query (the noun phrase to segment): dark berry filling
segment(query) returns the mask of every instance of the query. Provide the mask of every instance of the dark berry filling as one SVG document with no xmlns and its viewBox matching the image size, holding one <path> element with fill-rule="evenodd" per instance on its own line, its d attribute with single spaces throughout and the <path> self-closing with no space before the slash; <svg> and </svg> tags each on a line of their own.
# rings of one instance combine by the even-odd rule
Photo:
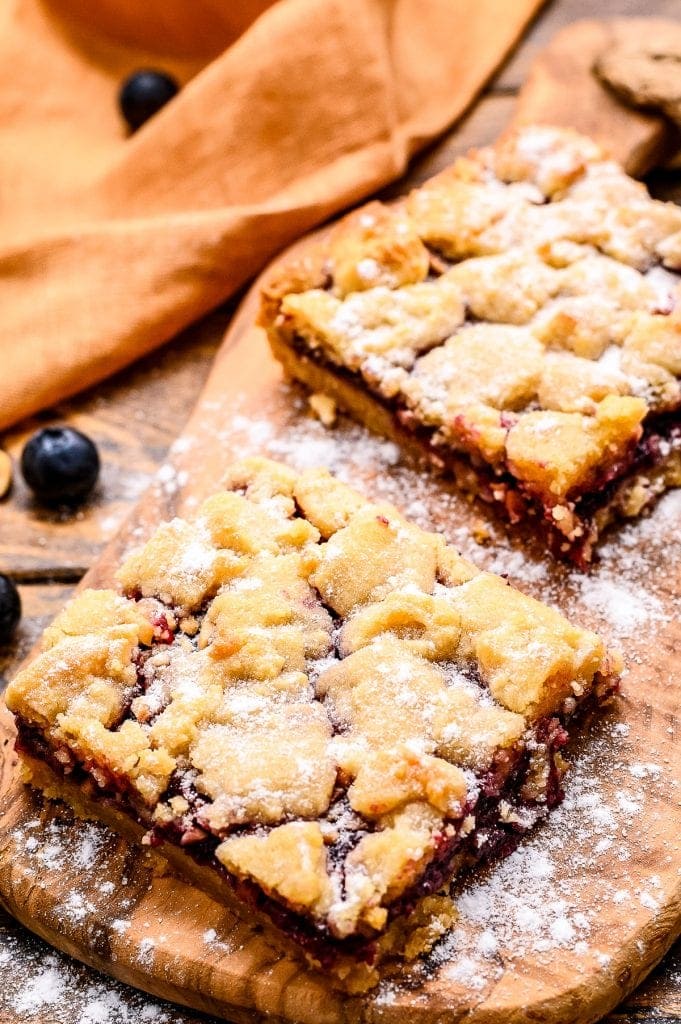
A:
<svg viewBox="0 0 681 1024">
<path fill-rule="evenodd" d="M 583 569 L 589 568 L 597 513 L 609 505 L 621 484 L 628 478 L 662 463 L 667 456 L 668 446 L 678 447 L 681 443 L 680 409 L 648 417 L 644 422 L 642 437 L 617 459 L 594 474 L 583 486 L 581 492 L 567 497 L 574 503 L 574 512 L 582 531 L 569 538 L 555 527 L 551 504 L 544 504 L 538 496 L 525 489 L 520 481 L 503 466 L 495 470 L 474 452 L 456 451 L 433 440 L 436 428 L 424 426 L 410 409 L 403 407 L 397 399 L 388 399 L 370 388 L 373 400 L 389 411 L 398 429 L 407 432 L 419 446 L 430 463 L 457 479 L 466 479 L 474 470 L 476 481 L 476 497 L 494 506 L 509 523 L 515 524 L 540 513 L 539 524 L 553 555 L 560 559 L 569 559 Z M 312 353 L 306 342 L 297 335 L 287 334 L 286 341 L 301 359 L 320 365 L 334 375 L 363 390 L 369 387 L 360 374 L 329 360 L 318 349 Z M 513 414 L 501 412 L 500 424 L 509 430 L 515 420 Z"/>
</svg>

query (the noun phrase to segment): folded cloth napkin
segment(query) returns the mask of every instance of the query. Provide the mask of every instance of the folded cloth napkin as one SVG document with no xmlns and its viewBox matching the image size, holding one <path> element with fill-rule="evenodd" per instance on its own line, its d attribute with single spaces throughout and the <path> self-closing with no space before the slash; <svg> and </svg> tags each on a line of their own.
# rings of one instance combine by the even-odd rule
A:
<svg viewBox="0 0 681 1024">
<path fill-rule="evenodd" d="M 543 0 L 280 0 L 277 4 L 256 0 L 144 0 L 0 0 L 0 429 L 111 374 L 150 350 L 228 297 L 288 241 L 401 174 L 410 156 L 461 114 L 513 44 Z M 178 96 L 131 137 L 126 133 L 116 105 L 121 79 L 144 65 L 169 71 L 184 85 Z"/>
</svg>

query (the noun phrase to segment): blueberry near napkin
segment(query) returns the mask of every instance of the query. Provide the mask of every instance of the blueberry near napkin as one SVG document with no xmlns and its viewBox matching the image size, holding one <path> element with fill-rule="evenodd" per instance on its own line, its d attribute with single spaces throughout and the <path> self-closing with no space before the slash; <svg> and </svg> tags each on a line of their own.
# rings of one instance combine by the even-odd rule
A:
<svg viewBox="0 0 681 1024">
<path fill-rule="evenodd" d="M 145 0 L 0 0 L 0 429 L 121 369 L 221 302 L 295 237 L 401 174 L 410 156 L 459 117 L 509 50 L 543 0 L 284 0 L 271 4 L 257 0 Z M 179 95 L 132 136 L 127 136 L 115 100 L 122 79 L 137 68 L 147 66 L 171 73 L 184 85 Z"/>
</svg>

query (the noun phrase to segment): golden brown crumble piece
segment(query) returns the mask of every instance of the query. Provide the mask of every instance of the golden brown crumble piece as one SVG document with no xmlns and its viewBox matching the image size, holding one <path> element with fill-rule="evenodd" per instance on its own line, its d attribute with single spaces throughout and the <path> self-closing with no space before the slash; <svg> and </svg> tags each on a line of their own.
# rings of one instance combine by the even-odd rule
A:
<svg viewBox="0 0 681 1024">
<path fill-rule="evenodd" d="M 214 595 L 222 584 L 240 573 L 243 561 L 232 550 L 219 550 L 214 544 L 208 530 L 190 526 L 182 520 L 176 519 L 161 526 L 142 549 L 130 555 L 117 574 L 117 579 L 128 594 L 140 593 L 143 597 L 157 597 L 170 606 L 192 611 L 200 607 L 206 599 Z"/>
<path fill-rule="evenodd" d="M 573 695 L 580 696 L 586 680 L 592 679 L 607 654 L 602 640 L 594 633 L 571 625 L 560 613 L 512 588 L 498 577 L 488 573 L 482 573 L 454 591 L 451 598 L 461 615 L 463 641 L 461 653 L 474 659 L 495 700 L 510 711 L 535 719 L 545 714 Z"/>
<path fill-rule="evenodd" d="M 270 276 L 263 288 L 263 316 L 272 317 L 277 315 L 281 299 L 287 294 L 298 291 L 303 292 L 313 288 L 323 288 L 328 284 L 327 257 L 327 246 L 321 246 L 311 252 L 306 253 L 288 262 L 281 272 Z"/>
<path fill-rule="evenodd" d="M 108 727 L 115 725 L 123 712 L 127 694 L 133 690 L 136 682 L 136 673 L 133 657 L 139 640 L 134 626 L 127 625 L 107 634 L 93 632 L 83 636 L 67 637 L 37 657 L 13 681 L 8 691 L 7 702 L 11 709 L 20 709 L 23 718 L 41 728 L 59 733 L 61 716 L 65 714 L 81 714 Z"/>
<path fill-rule="evenodd" d="M 295 499 L 303 514 L 319 531 L 322 538 L 327 539 L 334 533 L 349 524 L 352 517 L 367 504 L 352 488 L 333 477 L 328 471 L 318 470 L 307 470 L 301 474 L 297 481 L 294 492 Z"/>
<path fill-rule="evenodd" d="M 315 392 L 309 396 L 308 401 L 310 412 L 326 427 L 332 427 L 336 424 L 338 410 L 336 402 L 332 397 L 321 392 Z"/>
<path fill-rule="evenodd" d="M 413 526 L 393 506 L 371 503 L 321 469 L 299 473 L 264 459 L 250 459 L 229 468 L 224 490 L 201 505 L 192 519 L 162 523 L 120 574 L 127 593 L 84 589 L 46 632 L 44 650 L 9 685 L 6 701 L 17 717 L 19 749 L 49 788 L 94 813 L 101 802 L 146 830 L 147 842 L 177 851 L 178 864 L 196 863 L 212 894 L 236 892 L 257 915 L 299 940 L 312 964 L 326 963 L 337 981 L 353 991 L 376 981 L 383 956 L 423 952 L 453 919 L 437 892 L 464 866 L 504 848 L 560 801 L 566 721 L 581 703 L 600 700 L 614 685 L 617 667 L 598 638 L 467 562 L 439 536 Z"/>
<path fill-rule="evenodd" d="M 234 552 L 239 556 L 251 556 L 263 550 L 276 554 L 291 549 L 302 548 L 307 544 L 316 542 L 318 535 L 310 524 L 293 517 L 293 501 L 285 496 L 275 496 L 267 502 L 256 502 L 236 493 L 222 492 L 208 499 L 201 507 L 201 518 L 213 544 L 219 548 Z M 289 514 L 282 515 L 280 509 L 283 503 L 291 506 Z M 238 562 L 239 568 L 243 566 L 243 562 Z"/>
<path fill-rule="evenodd" d="M 392 244 L 395 261 L 404 260 L 405 280 L 353 281 L 344 264 L 327 260 L 326 285 L 300 289 L 295 272 L 275 311 L 268 307 L 262 317 L 274 352 L 291 375 L 310 382 L 371 428 L 408 440 L 438 468 L 454 475 L 459 485 L 497 507 L 512 523 L 532 515 L 554 554 L 567 556 L 585 569 L 602 531 L 617 518 L 637 515 L 674 482 L 681 451 L 681 372 L 678 322 L 681 208 L 654 200 L 592 141 L 572 131 L 529 125 L 507 133 L 495 146 L 473 152 L 419 187 L 389 211 L 370 203 L 333 228 L 331 239 L 344 239 L 354 268 L 377 251 L 387 267 Z M 418 238 L 431 254 L 428 276 L 415 283 L 408 275 L 410 264 L 394 237 L 397 223 L 416 251 Z"/>
<path fill-rule="evenodd" d="M 296 474 L 287 467 L 266 458 L 254 456 L 239 461 L 228 468 L 222 481 L 223 487 L 229 491 L 242 491 L 249 501 L 276 507 L 281 515 L 286 518 L 292 517 L 295 511 L 293 493 L 296 482 Z"/>
<path fill-rule="evenodd" d="M 604 255 L 587 252 L 557 272 L 557 292 L 562 296 L 587 296 L 600 293 L 610 301 L 616 310 L 654 309 L 659 297 L 655 288 L 646 277 L 636 269 Z"/>
<path fill-rule="evenodd" d="M 166 790 L 177 763 L 167 750 L 152 748 L 150 737 L 141 725 L 130 720 L 124 721 L 118 730 L 107 729 L 106 725 L 91 716 L 88 709 L 62 715 L 60 719 L 58 735 L 67 745 L 71 753 L 80 761 L 92 765 L 91 770 L 96 782 L 100 783 L 97 765 L 119 779 L 150 807 L 155 807 L 159 799 Z"/>
<path fill-rule="evenodd" d="M 327 871 L 327 855 L 322 832 L 317 822 L 292 822 L 273 829 L 266 835 L 237 837 L 224 841 L 216 850 L 216 857 L 238 877 L 250 878 L 259 884 L 265 891 L 281 898 L 291 907 L 321 916 L 327 913 L 333 899 L 333 891 Z"/>
<path fill-rule="evenodd" d="M 199 647 L 207 647 L 210 655 L 221 663 L 224 672 L 237 678 L 273 678 L 286 671 L 304 671 L 307 659 L 325 656 L 331 645 L 331 620 L 328 614 L 318 603 L 311 587 L 305 578 L 300 557 L 294 554 L 275 557 L 262 554 L 253 558 L 250 567 L 236 583 L 222 591 L 211 604 L 205 616 L 199 637 Z"/>
<path fill-rule="evenodd" d="M 536 491 L 550 507 L 573 494 L 584 480 L 590 480 L 602 462 L 603 452 L 607 451 L 612 461 L 622 458 L 641 436 L 646 407 L 643 399 L 610 394 L 597 403 L 593 415 L 547 411 L 528 412 L 509 429 L 506 445 L 507 461 L 514 474 L 527 488 Z"/>
<path fill-rule="evenodd" d="M 548 411 L 579 412 L 593 416 L 597 414 L 597 404 L 609 396 L 627 394 L 630 386 L 625 374 L 618 369 L 583 358 L 555 353 L 547 356 L 543 362 L 541 376 L 537 390 L 537 397 L 541 408 Z"/>
<path fill-rule="evenodd" d="M 222 664 L 213 660 L 205 650 L 196 654 L 192 650 L 179 650 L 155 655 L 161 663 L 153 666 L 153 685 L 147 688 L 145 693 L 134 700 L 131 709 L 136 719 L 147 728 L 153 747 L 166 750 L 175 757 L 187 755 L 198 734 L 199 727 L 204 722 L 213 721 L 221 704 L 229 678 L 223 670 Z"/>
<path fill-rule="evenodd" d="M 646 197 L 638 201 L 631 201 L 618 207 L 605 217 L 605 227 L 598 243 L 603 252 L 615 259 L 644 271 L 648 269 L 657 261 L 659 248 L 667 238 L 681 229 L 681 210 L 673 202 L 663 202 L 651 200 Z"/>
<path fill-rule="evenodd" d="M 506 187 L 496 181 L 469 181 L 460 176 L 460 165 L 456 164 L 411 193 L 406 202 L 407 213 L 419 236 L 429 245 L 448 259 L 457 260 L 486 255 L 501 251 L 500 239 L 506 236 L 516 239 L 518 232 L 517 223 L 526 217 L 530 204 L 542 201 L 541 193 L 522 184 Z"/>
<path fill-rule="evenodd" d="M 449 601 L 412 589 L 393 591 L 380 602 L 363 607 L 347 620 L 340 633 L 340 651 L 346 656 L 387 634 L 399 638 L 406 649 L 429 660 L 448 660 L 454 657 L 458 648 L 460 633 L 460 617 Z"/>
<path fill-rule="evenodd" d="M 626 357 L 634 357 L 642 364 L 653 364 L 667 371 L 671 377 L 678 378 L 681 374 L 681 319 L 673 316 L 649 315 L 637 313 L 630 322 L 629 329 L 623 341 L 623 362 L 626 367 Z"/>
<path fill-rule="evenodd" d="M 372 357 L 379 357 L 396 366 L 411 366 L 417 353 L 443 341 L 463 321 L 464 309 L 460 290 L 456 284 L 445 279 L 434 282 L 424 282 L 393 290 L 383 287 L 353 293 L 343 301 L 322 290 L 286 296 L 281 305 L 283 321 L 287 329 L 307 340 L 312 348 L 321 348 L 330 360 L 346 362 L 354 368 Z"/>
<path fill-rule="evenodd" d="M 517 248 L 501 254 L 468 259 L 457 264 L 447 272 L 447 279 L 459 285 L 463 294 L 469 315 L 479 320 L 508 324 L 523 325 L 528 323 L 535 315 L 559 290 L 562 284 L 560 272 L 551 267 L 529 249 Z M 504 281 L 504 290 L 499 288 L 500 279 Z"/>
<path fill-rule="evenodd" d="M 441 538 L 417 529 L 400 517 L 392 507 L 376 505 L 356 513 L 347 527 L 340 529 L 320 548 L 310 580 L 328 606 L 343 617 L 356 607 L 380 599 L 393 591 L 410 585 L 426 593 L 431 592 L 435 581 L 438 548 L 445 546 Z"/>
<path fill-rule="evenodd" d="M 506 133 L 492 150 L 481 151 L 481 159 L 491 167 L 498 178 L 505 182 L 528 182 L 538 187 L 545 196 L 552 198 L 564 192 L 586 172 L 588 165 L 602 159 L 602 152 L 595 142 L 567 128 L 559 132 L 547 126 L 537 126 Z"/>
<path fill-rule="evenodd" d="M 454 762 L 464 767 L 489 768 L 495 753 L 518 740 L 525 731 L 526 723 L 522 717 L 499 706 L 488 706 L 462 672 L 442 669 L 412 654 L 404 654 L 404 645 L 392 638 L 383 638 L 378 642 L 355 652 L 325 671 L 317 682 L 317 694 L 328 699 L 332 715 L 346 729 L 336 744 L 344 769 L 361 780 L 354 792 L 357 796 L 364 788 L 362 778 L 367 769 L 367 751 L 383 752 L 385 761 L 393 763 L 420 754 L 448 752 Z M 476 734 L 476 747 L 468 743 L 469 730 Z M 382 795 L 374 789 L 374 801 Z M 348 794 L 354 807 L 352 788 Z"/>
<path fill-rule="evenodd" d="M 154 631 L 152 623 L 138 603 L 128 600 L 112 590 L 100 590 L 86 589 L 79 596 L 78 600 L 68 604 L 64 610 L 58 614 L 43 634 L 42 647 L 46 650 L 69 637 L 85 636 L 96 632 L 106 633 L 115 632 L 118 627 L 130 625 L 135 626 L 140 643 L 148 644 L 152 642 Z"/>
<path fill-rule="evenodd" d="M 445 422 L 470 405 L 488 405 L 500 411 L 522 409 L 536 394 L 541 375 L 544 355 L 542 346 L 526 329 L 504 325 L 492 326 L 476 324 L 467 327 L 419 360 L 410 381 L 403 389 L 411 408 L 419 407 L 431 422 Z"/>
<path fill-rule="evenodd" d="M 428 276 L 430 260 L 428 251 L 407 218 L 378 202 L 372 202 L 355 214 L 343 219 L 330 235 L 328 266 L 334 282 L 334 291 L 339 297 L 379 286 L 394 288 L 423 281 Z"/>
<path fill-rule="evenodd" d="M 664 265 L 671 270 L 681 270 L 681 230 L 664 238 L 658 245 L 656 250 Z"/>
<path fill-rule="evenodd" d="M 354 779 L 348 790 L 349 805 L 366 819 L 382 819 L 386 815 L 415 801 L 422 801 L 445 817 L 460 817 L 467 795 L 467 778 L 460 768 L 444 759 L 415 749 L 409 744 L 368 752 L 360 744 L 338 743 L 336 748 L 340 769 Z"/>
<path fill-rule="evenodd" d="M 267 700 L 262 710 L 234 716 L 231 722 L 207 725 L 199 734 L 190 754 L 190 762 L 198 771 L 196 789 L 211 800 L 201 819 L 219 834 L 234 825 L 256 821 L 263 824 L 275 824 L 288 818 L 319 818 L 328 810 L 336 774 L 335 765 L 330 755 L 329 746 L 332 730 L 327 716 L 317 703 L 278 704 Z"/>
<path fill-rule="evenodd" d="M 466 582 L 481 571 L 472 563 L 462 557 L 456 549 L 451 546 L 444 546 L 438 551 L 436 575 L 438 583 L 444 584 L 448 588 Z"/>
</svg>

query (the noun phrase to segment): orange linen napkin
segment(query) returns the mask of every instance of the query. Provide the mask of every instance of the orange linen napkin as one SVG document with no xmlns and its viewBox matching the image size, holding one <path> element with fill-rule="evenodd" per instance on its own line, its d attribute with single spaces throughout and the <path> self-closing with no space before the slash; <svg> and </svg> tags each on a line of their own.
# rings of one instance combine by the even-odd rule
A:
<svg viewBox="0 0 681 1024">
<path fill-rule="evenodd" d="M 0 0 L 0 428 L 104 378 L 153 348 L 229 296 L 288 241 L 401 174 L 410 156 L 461 114 L 508 51 L 543 0 L 282 0 L 273 4 L 259 0 L 45 0 Z M 173 72 L 185 86 L 177 97 L 133 136 L 127 138 L 115 102 L 121 79 L 142 65 Z"/>
</svg>

